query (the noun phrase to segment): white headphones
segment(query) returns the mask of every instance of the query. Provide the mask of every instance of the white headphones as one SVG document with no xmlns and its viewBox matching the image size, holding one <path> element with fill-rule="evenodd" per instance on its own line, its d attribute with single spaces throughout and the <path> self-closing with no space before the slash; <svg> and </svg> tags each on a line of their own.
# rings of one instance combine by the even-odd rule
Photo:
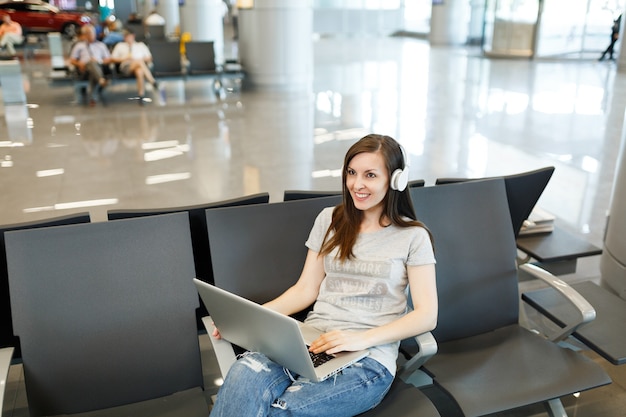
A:
<svg viewBox="0 0 626 417">
<path fill-rule="evenodd" d="M 410 164 L 405 150 L 402 145 L 398 144 L 400 148 L 402 154 L 403 162 L 403 169 L 397 169 L 392 173 L 390 181 L 390 188 L 394 190 L 400 191 L 404 191 L 408 184 L 409 176 L 409 170 Z"/>
</svg>

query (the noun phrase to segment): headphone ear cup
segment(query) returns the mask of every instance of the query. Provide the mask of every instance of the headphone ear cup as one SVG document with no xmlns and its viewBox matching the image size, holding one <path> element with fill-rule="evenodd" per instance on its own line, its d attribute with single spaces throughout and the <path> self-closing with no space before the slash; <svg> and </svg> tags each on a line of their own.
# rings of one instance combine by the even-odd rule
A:
<svg viewBox="0 0 626 417">
<path fill-rule="evenodd" d="M 390 182 L 390 186 L 393 190 L 402 191 L 407 187 L 409 174 L 408 169 L 396 169 L 392 174 Z"/>
</svg>

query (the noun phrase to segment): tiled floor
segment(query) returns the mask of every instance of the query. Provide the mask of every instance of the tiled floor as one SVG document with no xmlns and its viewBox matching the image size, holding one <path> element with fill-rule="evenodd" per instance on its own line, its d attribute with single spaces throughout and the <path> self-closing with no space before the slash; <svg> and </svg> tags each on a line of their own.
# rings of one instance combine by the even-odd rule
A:
<svg viewBox="0 0 626 417">
<path fill-rule="evenodd" d="M 617 72 L 614 63 L 591 60 L 497 60 L 484 58 L 477 48 L 430 47 L 427 41 L 410 38 L 322 39 L 315 41 L 314 81 L 311 91 L 302 94 L 247 90 L 218 99 L 207 79 L 165 80 L 166 99 L 138 106 L 133 83 L 110 86 L 107 107 L 89 108 L 76 104 L 71 86 L 51 86 L 46 78 L 51 68 L 45 51 L 38 51 L 34 58 L 21 61 L 29 106 L 25 115 L 22 108 L 4 108 L 5 121 L 0 124 L 0 218 L 3 224 L 22 222 L 89 210 L 93 221 L 105 221 L 107 209 L 165 207 L 224 200 L 258 192 L 269 192 L 272 201 L 280 201 L 285 189 L 340 189 L 339 172 L 346 149 L 357 139 L 370 131 L 391 135 L 403 143 L 411 158 L 411 179 L 423 178 L 429 186 L 439 177 L 477 177 L 512 174 L 551 165 L 557 168 L 538 205 L 556 215 L 559 225 L 601 246 L 621 133 L 626 97 L 626 75 Z M 626 405 L 626 376 L 623 369 L 596 358 L 613 376 L 614 384 L 565 400 L 570 416 L 584 417 L 623 416 Z M 7 405 L 4 415 L 27 415 L 19 367 L 12 369 L 12 382 L 18 393 L 17 401 Z M 581 260 L 577 274 L 564 277 L 569 280 L 596 279 L 599 274 L 597 257 Z M 509 416 L 547 415 L 540 406 L 501 414 Z M 227 44 L 226 56 L 233 56 L 236 45 Z M 214 370 L 205 371 L 211 387 Z"/>
</svg>

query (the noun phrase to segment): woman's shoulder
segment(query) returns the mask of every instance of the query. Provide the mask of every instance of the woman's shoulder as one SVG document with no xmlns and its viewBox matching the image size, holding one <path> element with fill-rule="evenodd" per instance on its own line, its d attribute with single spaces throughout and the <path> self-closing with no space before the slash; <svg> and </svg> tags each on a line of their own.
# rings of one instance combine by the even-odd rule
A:
<svg viewBox="0 0 626 417">
<path fill-rule="evenodd" d="M 407 217 L 403 219 L 414 224 L 409 224 L 404 226 L 394 225 L 394 228 L 399 231 L 401 231 L 407 234 L 415 236 L 428 235 L 429 233 L 425 225 L 421 224 L 422 223 L 417 224 L 415 220 Z"/>
<path fill-rule="evenodd" d="M 326 207 L 321 210 L 317 216 L 318 221 L 321 221 L 327 224 L 329 224 L 332 220 L 333 213 L 335 207 L 331 206 L 330 207 Z"/>
</svg>

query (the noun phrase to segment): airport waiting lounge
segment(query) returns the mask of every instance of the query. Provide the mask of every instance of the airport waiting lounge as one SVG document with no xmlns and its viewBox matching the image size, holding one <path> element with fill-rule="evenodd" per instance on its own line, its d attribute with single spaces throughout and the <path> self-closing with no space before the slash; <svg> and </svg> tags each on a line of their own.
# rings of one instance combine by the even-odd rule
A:
<svg viewBox="0 0 626 417">
<path fill-rule="evenodd" d="M 295 284 L 305 263 L 307 238 L 321 210 L 341 203 L 344 155 L 354 143 L 371 133 L 391 136 L 402 146 L 402 165 L 388 192 L 408 194 L 417 216 L 432 232 L 439 308 L 436 329 L 401 341 L 394 383 L 381 403 L 361 416 L 619 417 L 626 408 L 626 218 L 626 51 L 618 38 L 612 59 L 599 59 L 610 41 L 612 26 L 626 6 L 626 0 L 535 1 L 329 0 L 167 0 L 51 1 L 52 6 L 80 11 L 95 22 L 118 19 L 152 50 L 158 89 L 148 85 L 139 107 L 135 80 L 111 75 L 101 104 L 86 106 L 79 93 L 86 82 L 72 78 L 66 66 L 74 38 L 66 33 L 27 33 L 15 59 L 0 59 L 0 191 L 0 416 L 209 416 L 223 380 L 242 349 L 214 336 L 210 305 L 202 295 L 202 285 L 212 285 L 262 305 Z M 156 10 L 166 23 L 149 31 L 140 20 Z"/>
</svg>

